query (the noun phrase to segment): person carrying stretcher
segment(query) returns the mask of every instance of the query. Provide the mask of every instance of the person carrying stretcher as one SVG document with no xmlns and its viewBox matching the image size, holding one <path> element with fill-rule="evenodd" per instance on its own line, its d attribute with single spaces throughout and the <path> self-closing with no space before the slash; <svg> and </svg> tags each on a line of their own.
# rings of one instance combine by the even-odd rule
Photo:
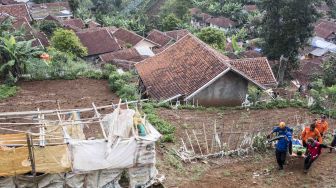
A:
<svg viewBox="0 0 336 188">
<path fill-rule="evenodd" d="M 275 127 L 269 134 L 267 137 L 269 139 L 273 133 L 276 133 L 277 136 L 286 135 L 287 132 L 291 133 L 292 136 L 293 132 L 293 129 L 289 128 L 291 127 L 286 126 L 286 123 L 285 122 L 281 122 L 280 121 L 279 126 Z M 292 141 L 290 140 L 288 145 L 289 153 L 292 154 Z"/>
<path fill-rule="evenodd" d="M 311 127 L 306 127 L 302 133 L 301 135 L 302 145 L 307 148 L 307 143 L 305 142 L 309 139 L 307 138 L 312 138 L 318 140 L 319 143 L 322 144 L 322 138 L 319 132 L 316 128 L 316 124 L 314 123 L 313 123 L 309 126 Z"/>
<path fill-rule="evenodd" d="M 307 144 L 307 154 L 305 158 L 304 165 L 304 173 L 307 173 L 309 168 L 310 168 L 312 164 L 321 154 L 322 147 L 323 148 L 327 148 L 334 149 L 333 147 L 322 144 L 318 142 L 311 137 L 309 137 L 306 142 Z"/>
</svg>

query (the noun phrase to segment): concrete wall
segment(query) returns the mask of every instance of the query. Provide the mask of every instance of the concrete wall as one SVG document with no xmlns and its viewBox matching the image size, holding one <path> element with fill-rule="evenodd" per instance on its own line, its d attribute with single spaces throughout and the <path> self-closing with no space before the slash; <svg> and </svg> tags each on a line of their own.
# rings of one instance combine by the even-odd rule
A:
<svg viewBox="0 0 336 188">
<path fill-rule="evenodd" d="M 198 101 L 198 104 L 204 106 L 240 106 L 244 100 L 247 92 L 248 84 L 248 80 L 247 80 L 238 74 L 230 71 L 217 80 L 199 93 L 194 97 L 194 102 Z M 189 102 L 193 102 L 192 98 Z"/>
</svg>

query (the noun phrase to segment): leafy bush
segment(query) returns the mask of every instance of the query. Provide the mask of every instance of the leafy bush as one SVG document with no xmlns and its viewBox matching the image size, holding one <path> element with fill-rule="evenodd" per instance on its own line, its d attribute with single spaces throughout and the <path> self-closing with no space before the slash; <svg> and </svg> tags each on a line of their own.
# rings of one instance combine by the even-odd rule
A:
<svg viewBox="0 0 336 188">
<path fill-rule="evenodd" d="M 137 87 L 133 84 L 125 84 L 121 86 L 120 90 L 117 91 L 117 95 L 121 98 L 127 99 L 130 100 L 137 100 L 139 97 L 137 91 L 138 93 Z"/>
<path fill-rule="evenodd" d="M 87 48 L 83 46 L 76 34 L 72 30 L 58 29 L 53 33 L 53 35 L 51 39 L 51 43 L 54 48 L 62 52 L 69 53 L 74 55 L 80 57 L 86 56 L 88 53 Z"/>
<path fill-rule="evenodd" d="M 39 29 L 44 32 L 47 36 L 51 36 L 55 30 L 57 30 L 60 26 L 56 21 L 48 20 L 43 20 L 39 25 Z"/>
<path fill-rule="evenodd" d="M 154 105 L 151 103 L 144 103 L 142 107 L 144 113 L 147 114 L 147 118 L 152 125 L 155 126 L 160 133 L 163 134 L 162 140 L 160 141 L 165 142 L 174 142 L 175 140 L 174 136 L 175 128 L 175 127 L 168 122 L 162 119 L 156 114 L 155 105 Z M 157 105 L 156 107 L 158 107 Z"/>
<path fill-rule="evenodd" d="M 18 90 L 18 87 L 14 86 L 10 86 L 3 84 L 4 85 L 0 85 L 0 100 L 6 99 L 6 98 L 10 97 L 15 96 Z"/>
<path fill-rule="evenodd" d="M 36 59 L 32 60 L 27 63 L 27 74 L 29 74 L 31 80 L 59 79 L 75 79 L 80 77 L 84 77 L 96 79 L 103 79 L 103 71 L 96 69 L 88 64 L 84 61 L 70 54 L 64 53 L 51 48 L 47 53 L 51 56 L 51 61 L 46 62 L 40 59 Z"/>
</svg>

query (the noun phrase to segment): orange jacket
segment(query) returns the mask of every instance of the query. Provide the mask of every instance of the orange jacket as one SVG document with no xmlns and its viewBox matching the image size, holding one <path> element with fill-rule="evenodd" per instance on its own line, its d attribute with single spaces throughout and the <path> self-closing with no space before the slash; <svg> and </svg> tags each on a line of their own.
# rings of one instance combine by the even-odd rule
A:
<svg viewBox="0 0 336 188">
<path fill-rule="evenodd" d="M 321 122 L 323 121 L 317 121 L 316 124 L 316 130 L 317 128 L 319 132 L 323 134 L 325 134 L 328 129 L 328 125 L 327 121 Z"/>
<path fill-rule="evenodd" d="M 301 136 L 302 142 L 304 142 L 305 143 L 308 138 L 311 137 L 314 139 L 316 139 L 317 138 L 320 144 L 321 143 L 322 145 L 322 138 L 320 133 L 315 127 L 315 130 L 313 131 L 310 130 L 310 127 L 306 127 L 304 131 L 303 131 Z"/>
</svg>

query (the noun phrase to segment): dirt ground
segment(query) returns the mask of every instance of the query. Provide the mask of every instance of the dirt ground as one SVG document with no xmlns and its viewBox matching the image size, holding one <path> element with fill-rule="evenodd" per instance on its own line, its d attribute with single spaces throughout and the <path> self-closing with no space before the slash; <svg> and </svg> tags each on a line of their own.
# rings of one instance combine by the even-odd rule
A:
<svg viewBox="0 0 336 188">
<path fill-rule="evenodd" d="M 330 154 L 325 151 L 312 167 L 311 171 L 307 174 L 303 174 L 303 158 L 295 158 L 288 159 L 289 163 L 283 172 L 278 172 L 273 151 L 263 155 L 256 153 L 250 156 L 240 158 L 234 157 L 228 157 L 221 159 L 214 159 L 201 162 L 185 164 L 175 157 L 171 149 L 180 147 L 181 143 L 178 139 L 174 144 L 164 147 L 160 150 L 158 167 L 160 172 L 166 175 L 167 180 L 164 185 L 167 187 L 181 187 L 185 188 L 200 187 L 212 187 L 216 188 L 227 187 L 309 187 L 336 187 L 336 153 Z M 205 124 L 207 131 L 211 131 L 215 120 L 218 127 L 223 127 L 224 130 L 230 130 L 232 126 L 236 130 L 249 130 L 267 132 L 280 121 L 284 121 L 293 126 L 298 122 L 301 124 L 305 122 L 304 119 L 309 119 L 309 122 L 319 115 L 310 114 L 306 109 L 290 108 L 285 109 L 263 110 L 216 110 L 212 109 L 204 110 L 179 110 L 159 109 L 160 116 L 175 125 L 177 129 L 176 134 L 176 138 L 186 138 L 185 130 L 200 129 Z M 330 128 L 334 129 L 336 125 L 334 120 L 329 120 Z"/>
<path fill-rule="evenodd" d="M 173 144 L 158 144 L 157 155 L 158 161 L 157 166 L 160 173 L 165 175 L 166 178 L 165 187 L 215 187 L 318 187 L 336 187 L 336 153 L 330 154 L 325 151 L 312 167 L 311 171 L 307 174 L 303 174 L 302 168 L 303 164 L 303 159 L 290 159 L 288 164 L 283 172 L 277 171 L 273 151 L 267 154 L 256 154 L 249 156 L 239 158 L 233 157 L 229 157 L 188 164 L 185 164 L 175 157 L 171 150 L 180 146 L 179 139 Z M 17 96 L 0 101 L 0 112 L 21 111 L 42 109 L 57 109 L 59 104 L 62 109 L 68 109 L 90 107 L 92 102 L 95 102 L 96 106 L 107 105 L 113 103 L 117 103 L 118 97 L 109 90 L 107 81 L 101 80 L 80 79 L 78 80 L 65 80 L 61 81 L 57 80 L 45 81 L 23 82 L 19 83 L 20 90 Z M 294 125 L 298 122 L 303 123 L 305 119 L 311 119 L 319 116 L 310 114 L 306 109 L 286 108 L 288 109 L 262 110 L 220 110 L 216 109 L 198 110 L 180 110 L 158 109 L 159 115 L 166 120 L 176 126 L 176 138 L 185 138 L 185 130 L 196 130 L 206 126 L 206 131 L 211 132 L 216 119 L 216 126 L 223 131 L 231 130 L 267 132 L 280 121 L 286 121 L 287 124 Z M 95 129 L 85 127 L 85 131 L 88 136 L 100 133 Z M 335 120 L 330 120 L 330 127 L 335 128 Z M 82 114 L 86 117 L 92 117 L 93 114 Z M 108 108 L 100 112 L 103 113 L 109 113 Z M 25 129 L 21 125 L 19 129 Z"/>
<path fill-rule="evenodd" d="M 59 108 L 64 109 L 91 108 L 93 101 L 96 106 L 103 106 L 113 104 L 111 103 L 117 104 L 119 99 L 109 88 L 107 80 L 100 80 L 86 79 L 71 80 L 54 80 L 36 81 L 22 82 L 18 83 L 19 91 L 16 96 L 5 99 L 0 101 L 0 112 L 36 111 L 39 107 L 39 110 L 55 110 Z M 84 132 L 87 138 L 94 137 L 98 138 L 103 137 L 98 123 L 90 124 L 84 127 Z M 10 126 L 11 129 L 22 130 L 27 130 L 33 126 L 26 125 L 25 126 L 19 125 L 21 126 Z M 92 112 L 81 113 L 81 118 L 90 118 L 96 115 Z M 110 109 L 103 109 L 98 111 L 102 114 L 106 114 L 113 111 Z M 25 120 L 19 119 L 13 119 L 10 123 L 25 122 Z M 1 133 L 12 133 L 14 132 L 8 131 L 0 130 Z M 49 117 L 47 118 L 52 119 L 58 118 L 56 116 Z M 4 124 L 2 127 L 8 128 Z M 27 122 L 32 122 L 31 120 L 27 120 Z M 33 127 L 33 132 L 35 131 Z"/>
<path fill-rule="evenodd" d="M 16 96 L 0 101 L 0 112 L 23 111 L 34 111 L 38 108 L 41 110 L 49 110 L 58 108 L 57 101 L 62 109 L 86 108 L 92 106 L 91 103 L 94 102 L 96 106 L 112 104 L 112 102 L 117 103 L 118 97 L 110 91 L 106 80 L 77 79 L 79 80 L 51 80 L 41 81 L 21 82 L 18 84 L 19 88 L 19 92 Z"/>
</svg>

